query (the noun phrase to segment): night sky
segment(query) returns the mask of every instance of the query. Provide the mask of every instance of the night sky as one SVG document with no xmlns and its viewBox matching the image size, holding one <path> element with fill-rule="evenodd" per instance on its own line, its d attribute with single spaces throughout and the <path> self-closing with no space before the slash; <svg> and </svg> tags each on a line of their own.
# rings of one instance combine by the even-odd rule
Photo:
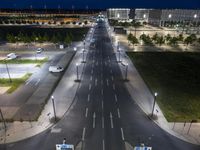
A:
<svg viewBox="0 0 200 150">
<path fill-rule="evenodd" d="M 0 8 L 27 8 L 25 9 L 32 7 L 33 9 L 36 8 L 47 8 L 53 8 L 70 9 L 72 8 L 77 9 L 81 9 L 79 8 L 86 9 L 91 9 L 89 8 L 96 9 L 103 9 L 108 8 L 119 7 L 126 8 L 124 7 L 131 8 L 193 8 L 195 9 L 200 8 L 200 0 L 0 0 Z"/>
</svg>

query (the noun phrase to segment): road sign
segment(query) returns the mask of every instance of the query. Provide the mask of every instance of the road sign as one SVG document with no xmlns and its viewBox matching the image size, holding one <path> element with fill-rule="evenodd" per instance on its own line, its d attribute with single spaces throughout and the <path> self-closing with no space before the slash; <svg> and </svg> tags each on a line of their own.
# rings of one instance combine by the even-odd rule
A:
<svg viewBox="0 0 200 150">
<path fill-rule="evenodd" d="M 147 147 L 145 146 L 139 147 L 140 146 L 136 147 L 135 146 L 134 150 L 152 150 L 152 147 Z"/>
<path fill-rule="evenodd" d="M 66 144 L 56 144 L 56 150 L 74 150 L 74 145 Z"/>
</svg>

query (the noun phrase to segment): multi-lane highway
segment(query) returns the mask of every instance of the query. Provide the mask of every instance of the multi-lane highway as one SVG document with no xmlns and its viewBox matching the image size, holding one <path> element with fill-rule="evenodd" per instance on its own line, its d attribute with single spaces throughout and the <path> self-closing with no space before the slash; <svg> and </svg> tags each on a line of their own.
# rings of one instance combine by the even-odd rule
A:
<svg viewBox="0 0 200 150">
<path fill-rule="evenodd" d="M 130 96 L 124 84 L 123 78 L 114 52 L 104 23 L 100 22 L 96 27 L 94 32 L 95 46 L 89 49 L 87 59 L 84 70 L 74 103 L 69 111 L 54 127 L 43 132 L 33 137 L 19 142 L 0 146 L 0 149 L 15 150 L 55 150 L 55 144 L 62 143 L 63 138 L 66 138 L 66 143 L 77 145 L 78 143 L 82 142 L 83 150 L 125 150 L 125 141 L 129 143 L 133 146 L 143 143 L 148 146 L 152 146 L 154 150 L 199 150 L 200 147 L 184 142 L 170 135 L 161 129 L 145 115 Z"/>
</svg>

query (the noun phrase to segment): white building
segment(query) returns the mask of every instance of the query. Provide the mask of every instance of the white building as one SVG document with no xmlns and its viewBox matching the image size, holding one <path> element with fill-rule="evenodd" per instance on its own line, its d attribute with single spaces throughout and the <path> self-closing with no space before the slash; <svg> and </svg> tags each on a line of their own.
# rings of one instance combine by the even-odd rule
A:
<svg viewBox="0 0 200 150">
<path fill-rule="evenodd" d="M 127 8 L 109 8 L 108 10 L 107 8 L 107 13 L 108 19 L 121 20 L 129 20 L 130 18 L 130 12 L 131 10 Z"/>
</svg>

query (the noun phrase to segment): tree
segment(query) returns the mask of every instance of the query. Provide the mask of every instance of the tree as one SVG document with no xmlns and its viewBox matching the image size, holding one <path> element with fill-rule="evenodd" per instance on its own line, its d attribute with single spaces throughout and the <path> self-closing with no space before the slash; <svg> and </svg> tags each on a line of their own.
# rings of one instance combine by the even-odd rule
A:
<svg viewBox="0 0 200 150">
<path fill-rule="evenodd" d="M 180 40 L 182 42 L 184 39 L 183 34 L 179 34 L 178 38 L 177 36 L 179 42 Z"/>
<path fill-rule="evenodd" d="M 158 36 L 156 40 L 156 44 L 160 44 L 158 45 L 160 46 L 165 43 L 165 38 L 162 36 Z"/>
<path fill-rule="evenodd" d="M 127 38 L 128 42 L 132 42 L 131 41 L 133 37 L 133 34 L 131 33 L 129 33 Z"/>
<path fill-rule="evenodd" d="M 156 42 L 157 41 L 159 37 L 157 33 L 153 35 L 152 40 Z"/>
<path fill-rule="evenodd" d="M 137 38 L 134 36 L 133 36 L 131 40 L 131 43 L 134 45 L 139 43 Z"/>
<path fill-rule="evenodd" d="M 7 41 L 11 43 L 15 43 L 16 41 L 16 39 L 14 35 L 12 34 L 7 34 L 6 39 Z"/>
<path fill-rule="evenodd" d="M 69 35 L 68 34 L 65 36 L 64 43 L 67 45 L 69 45 L 71 42 L 72 41 Z"/>
<path fill-rule="evenodd" d="M 51 39 L 51 42 L 56 43 L 58 42 L 58 40 L 55 34 L 54 34 Z"/>
<path fill-rule="evenodd" d="M 169 40 L 169 44 L 174 46 L 177 45 L 178 41 L 178 38 L 177 37 L 173 37 Z"/>
<path fill-rule="evenodd" d="M 185 43 L 188 48 L 188 45 L 193 44 L 197 39 L 196 35 L 194 34 L 192 34 L 190 35 L 184 39 L 184 45 Z"/>
</svg>

